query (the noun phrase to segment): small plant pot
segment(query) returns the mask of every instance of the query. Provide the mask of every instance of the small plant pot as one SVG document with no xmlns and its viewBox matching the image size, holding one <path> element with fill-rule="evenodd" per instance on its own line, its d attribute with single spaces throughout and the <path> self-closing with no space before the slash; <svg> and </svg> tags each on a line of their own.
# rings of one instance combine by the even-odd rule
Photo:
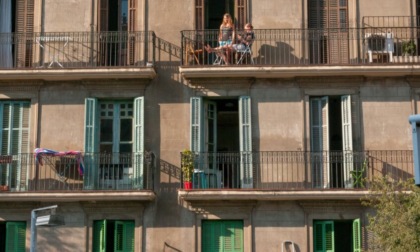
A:
<svg viewBox="0 0 420 252">
<path fill-rule="evenodd" d="M 0 191 L 9 191 L 9 186 L 7 185 L 1 185 L 0 187 Z"/>
<path fill-rule="evenodd" d="M 191 190 L 192 188 L 192 182 L 184 182 L 184 190 Z"/>
</svg>

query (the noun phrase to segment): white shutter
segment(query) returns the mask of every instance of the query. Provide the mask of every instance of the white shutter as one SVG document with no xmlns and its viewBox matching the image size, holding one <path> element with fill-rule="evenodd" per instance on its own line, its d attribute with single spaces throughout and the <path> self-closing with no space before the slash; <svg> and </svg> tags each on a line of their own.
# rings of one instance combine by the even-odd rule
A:
<svg viewBox="0 0 420 252">
<path fill-rule="evenodd" d="M 329 124 L 329 100 L 327 96 L 321 98 L 322 114 L 322 152 L 323 158 L 322 156 L 323 162 L 322 168 L 323 179 L 322 186 L 327 189 L 330 185 L 330 158 L 329 151 L 330 153 Z"/>
<path fill-rule="evenodd" d="M 85 189 L 94 189 L 98 181 L 97 180 L 99 169 L 99 163 L 97 157 L 99 149 L 99 117 L 98 102 L 96 98 L 85 98 L 85 130 L 84 134 L 85 138 L 85 150 L 84 163 L 86 167 L 84 174 L 84 185 Z"/>
<path fill-rule="evenodd" d="M 192 152 L 196 155 L 194 159 L 194 168 L 203 169 L 205 164 L 204 160 L 205 160 L 204 156 L 203 156 L 202 152 L 204 152 L 204 139 L 203 134 L 204 136 L 203 123 L 204 119 L 203 112 L 204 108 L 203 101 L 203 97 L 191 97 L 190 102 L 190 117 L 191 115 L 190 124 L 191 129 L 190 136 L 190 148 Z"/>
<path fill-rule="evenodd" d="M 191 120 L 190 124 L 191 128 L 190 147 L 192 152 L 199 153 L 203 151 L 204 144 L 203 133 L 201 127 L 203 119 L 203 101 L 202 97 L 191 97 L 191 101 L 190 105 L 191 111 L 190 110 Z"/>
<path fill-rule="evenodd" d="M 344 179 L 345 187 L 348 188 L 353 186 L 353 183 L 351 173 L 353 170 L 353 148 L 352 125 L 351 96 L 349 95 L 341 96 L 341 103 L 342 127 L 343 157 Z"/>
<path fill-rule="evenodd" d="M 134 100 L 134 124 L 133 155 L 133 177 L 134 181 L 133 182 L 134 188 L 139 189 L 143 189 L 144 160 L 144 97 L 139 97 Z"/>
<path fill-rule="evenodd" d="M 253 176 L 252 153 L 252 138 L 251 115 L 251 98 L 248 96 L 240 96 L 239 99 L 239 109 L 240 145 L 240 172 L 241 188 L 253 188 Z"/>
<path fill-rule="evenodd" d="M 18 160 L 12 164 L 6 164 L 0 175 L 0 183 L 8 185 L 18 191 L 25 189 L 27 182 L 27 173 L 26 166 L 21 166 L 22 162 L 18 161 L 22 158 L 21 154 L 27 154 L 29 151 L 29 114 L 30 106 L 29 102 L 17 101 L 0 102 L 0 115 L 1 119 L 0 124 L 2 128 L 0 133 L 1 151 L 1 155 L 16 155 L 15 160 Z"/>
<path fill-rule="evenodd" d="M 329 125 L 328 110 L 329 112 L 328 103 L 328 96 L 318 98 L 312 98 L 310 101 L 310 107 L 311 117 L 310 121 L 311 125 L 310 127 L 311 131 L 311 157 L 312 175 L 313 183 L 314 187 L 328 187 L 329 183 L 329 128 L 328 123 Z"/>
</svg>

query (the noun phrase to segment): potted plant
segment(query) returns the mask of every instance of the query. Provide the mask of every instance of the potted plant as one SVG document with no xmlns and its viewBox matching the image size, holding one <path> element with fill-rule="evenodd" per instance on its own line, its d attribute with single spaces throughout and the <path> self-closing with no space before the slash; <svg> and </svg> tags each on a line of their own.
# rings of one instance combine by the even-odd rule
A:
<svg viewBox="0 0 420 252">
<path fill-rule="evenodd" d="M 403 41 L 402 44 L 402 51 L 404 56 L 411 56 L 415 54 L 416 50 L 416 45 L 414 41 L 413 40 L 409 40 L 407 41 Z"/>
<path fill-rule="evenodd" d="M 192 179 L 194 168 L 194 154 L 191 150 L 185 149 L 181 154 L 181 167 L 183 175 L 184 187 L 187 190 L 192 189 Z"/>
</svg>

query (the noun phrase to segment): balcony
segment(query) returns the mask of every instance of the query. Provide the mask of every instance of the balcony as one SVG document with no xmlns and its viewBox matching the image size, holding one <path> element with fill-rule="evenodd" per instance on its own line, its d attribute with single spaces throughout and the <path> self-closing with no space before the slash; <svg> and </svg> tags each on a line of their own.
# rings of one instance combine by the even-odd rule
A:
<svg viewBox="0 0 420 252">
<path fill-rule="evenodd" d="M 99 32 L 95 33 L 87 32 L 46 32 L 44 33 L 6 33 L 0 34 L 0 71 L 5 78 L 48 78 L 48 76 L 67 75 L 71 73 L 72 77 L 67 78 L 96 78 L 102 74 L 117 78 L 153 78 L 155 74 L 153 67 L 155 60 L 155 34 L 151 32 Z"/>
<path fill-rule="evenodd" d="M 75 155 L 40 155 L 28 154 L 6 155 L 0 156 L 0 200 L 6 200 L 12 198 L 16 200 L 28 200 L 36 198 L 55 198 L 58 194 L 63 199 L 70 198 L 74 200 L 101 200 L 112 199 L 129 200 L 133 199 L 140 200 L 150 200 L 154 198 L 152 178 L 152 167 L 153 153 L 86 153 L 79 156 Z"/>
<path fill-rule="evenodd" d="M 192 190 L 180 190 L 181 196 L 191 200 L 206 199 L 228 199 L 230 194 L 232 199 L 249 199 L 268 198 L 274 200 L 280 198 L 312 199 L 318 197 L 322 199 L 330 197 L 342 197 L 352 199 L 357 199 L 366 194 L 374 177 L 381 177 L 386 175 L 394 181 L 411 179 L 414 177 L 412 151 L 375 151 L 353 152 L 313 152 L 291 151 L 278 151 L 243 153 L 200 153 L 194 155 L 194 171 L 192 177 Z M 184 189 L 183 182 L 180 189 Z"/>
<path fill-rule="evenodd" d="M 416 75 L 415 70 L 420 70 L 420 55 L 417 49 L 420 40 L 417 26 L 402 27 L 398 26 L 368 26 L 361 28 L 307 29 L 254 29 L 255 39 L 251 47 L 252 53 L 248 54 L 239 62 L 240 54 L 231 50 L 223 50 L 230 62 L 218 61 L 215 52 L 210 53 L 205 50 L 205 44 L 216 48 L 219 30 L 182 31 L 182 66 L 179 70 L 185 78 L 199 78 L 216 77 L 283 78 L 318 75 L 329 76 L 347 74 L 345 75 L 386 76 L 397 76 Z"/>
</svg>

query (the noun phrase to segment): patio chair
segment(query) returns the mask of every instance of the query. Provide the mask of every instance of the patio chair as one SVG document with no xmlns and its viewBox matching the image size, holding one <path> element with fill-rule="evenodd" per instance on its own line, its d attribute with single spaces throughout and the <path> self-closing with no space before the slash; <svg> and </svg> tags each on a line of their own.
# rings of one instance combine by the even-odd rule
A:
<svg viewBox="0 0 420 252">
<path fill-rule="evenodd" d="M 244 49 L 235 51 L 239 54 L 239 59 L 237 60 L 237 64 L 242 64 L 242 62 L 244 61 L 244 57 L 246 62 L 246 57 L 248 57 L 249 56 L 251 64 L 255 64 L 254 63 L 252 56 L 252 52 L 251 48 L 252 44 L 248 44 L 250 45 L 246 45 L 246 47 Z"/>
</svg>

